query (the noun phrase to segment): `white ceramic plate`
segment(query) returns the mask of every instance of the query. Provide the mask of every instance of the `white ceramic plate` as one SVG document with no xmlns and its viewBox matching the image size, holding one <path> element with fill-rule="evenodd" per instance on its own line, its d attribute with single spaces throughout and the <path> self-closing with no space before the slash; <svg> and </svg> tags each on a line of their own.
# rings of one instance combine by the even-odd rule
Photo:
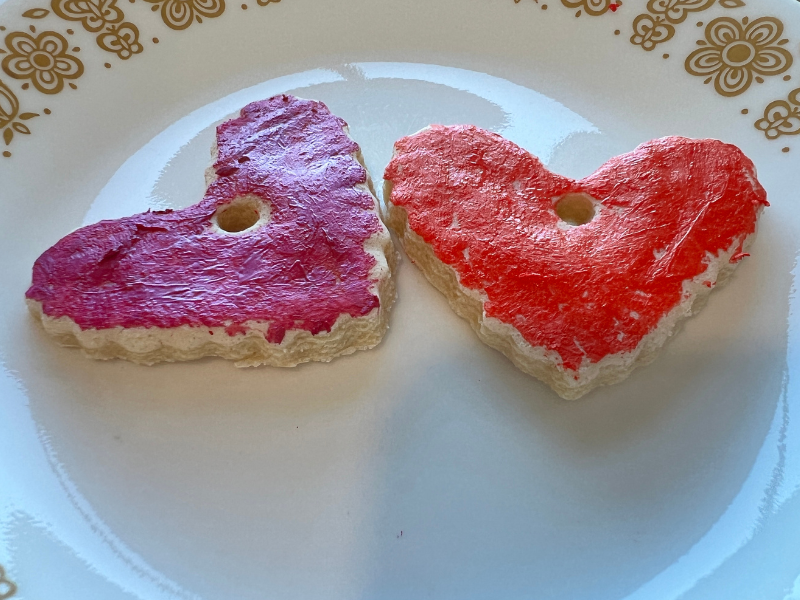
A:
<svg viewBox="0 0 800 600">
<path fill-rule="evenodd" d="M 621 7 L 606 0 L 282 0 L 82 0 L 0 0 L 0 186 L 2 267 L 0 353 L 0 598 L 26 599 L 467 599 L 784 600 L 800 598 L 800 317 L 795 289 L 800 230 L 800 1 L 788 0 L 625 0 Z M 22 299 L 35 257 L 76 226 L 158 207 L 182 207 L 200 199 L 214 124 L 249 101 L 284 92 L 323 100 L 348 123 L 378 181 L 395 139 L 432 123 L 474 123 L 501 133 L 538 154 L 555 171 L 579 177 L 646 140 L 669 134 L 718 137 L 737 144 L 754 159 L 772 205 L 764 214 L 752 255 L 654 362 L 624 382 L 569 404 L 482 344 L 407 259 L 399 270 L 399 297 L 385 341 L 378 348 L 325 364 L 240 370 L 220 359 L 145 368 L 121 361 L 96 362 L 54 344 L 28 316 Z"/>
</svg>

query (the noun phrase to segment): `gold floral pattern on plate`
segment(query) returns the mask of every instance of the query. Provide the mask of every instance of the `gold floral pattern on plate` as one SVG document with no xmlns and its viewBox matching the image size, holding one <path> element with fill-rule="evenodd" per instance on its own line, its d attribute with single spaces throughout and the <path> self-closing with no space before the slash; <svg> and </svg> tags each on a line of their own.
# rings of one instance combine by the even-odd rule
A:
<svg viewBox="0 0 800 600">
<path fill-rule="evenodd" d="M 17 590 L 17 586 L 10 580 L 6 576 L 4 568 L 0 564 L 0 600 L 6 600 L 10 598 L 15 595 Z"/>
<path fill-rule="evenodd" d="M 765 108 L 763 117 L 754 123 L 755 128 L 763 132 L 767 139 L 773 140 L 786 135 L 800 135 L 800 87 L 791 91 L 786 100 L 777 100 L 772 102 Z"/>
<path fill-rule="evenodd" d="M 684 22 L 691 13 L 704 11 L 710 8 L 715 4 L 716 0 L 650 0 L 646 8 L 648 12 L 638 15 L 633 22 L 633 33 L 630 39 L 631 43 L 639 46 L 648 51 L 652 51 L 657 45 L 672 39 L 676 32 L 675 26 Z M 720 5 L 726 8 L 737 8 L 745 5 L 744 0 L 720 0 Z"/>
<path fill-rule="evenodd" d="M 3 141 L 6 146 L 10 145 L 14 137 L 15 133 L 27 135 L 31 133 L 29 127 L 20 121 L 25 121 L 39 116 L 39 114 L 30 112 L 20 113 L 19 101 L 13 91 L 0 80 L 0 129 Z"/>
<path fill-rule="evenodd" d="M 753 80 L 762 84 L 766 78 L 786 73 L 795 62 L 792 53 L 785 47 L 790 41 L 783 37 L 784 23 L 774 16 L 762 16 L 751 21 L 749 17 L 743 17 L 741 21 L 725 16 L 714 18 L 706 27 L 703 39 L 697 41 L 698 48 L 689 54 L 684 63 L 685 72 L 704 79 L 705 84 L 713 83 L 717 93 L 724 97 L 733 97 L 744 93 L 751 87 Z M 660 45 L 671 40 L 676 34 L 676 26 L 684 22 L 694 13 L 701 13 L 715 6 L 728 10 L 747 6 L 746 0 L 647 0 L 645 7 L 646 11 L 636 15 L 632 22 L 632 32 L 630 43 L 650 52 Z M 794 89 L 785 100 L 772 101 L 765 109 L 764 117 L 755 122 L 755 126 L 771 140 L 784 136 L 800 134 L 800 91 Z M 590 14 L 601 14 L 612 9 L 611 0 L 561 0 L 566 8 L 580 8 L 577 17 L 583 10 Z M 791 80 L 792 76 L 788 74 L 783 77 L 784 82 Z M 614 12 L 620 6 L 619 2 L 613 5 Z M 613 34 L 620 35 L 622 31 L 615 29 Z M 789 152 L 791 148 L 783 147 L 782 152 Z M 668 59 L 671 54 L 665 53 L 662 58 Z M 704 26 L 701 20 L 696 26 Z"/>
<path fill-rule="evenodd" d="M 124 13 L 116 4 L 117 0 L 52 0 L 51 7 L 54 13 L 64 20 L 81 22 L 85 30 L 92 33 L 102 32 L 97 35 L 96 42 L 101 49 L 116 54 L 120 59 L 125 60 L 136 54 L 141 53 L 144 49 L 139 40 L 139 30 L 135 25 L 124 21 Z"/>
<path fill-rule="evenodd" d="M 685 69 L 689 74 L 705 77 L 705 83 L 714 82 L 715 89 L 722 96 L 736 96 L 745 92 L 755 80 L 760 83 L 767 77 L 785 73 L 794 64 L 792 54 L 783 47 L 789 40 L 781 39 L 783 24 L 778 18 L 765 16 L 749 22 L 747 16 L 740 22 L 728 17 L 715 18 L 705 29 L 705 39 L 697 41 L 700 47 L 692 52 L 685 61 Z M 28 80 L 43 94 L 58 94 L 66 81 L 79 78 L 84 72 L 83 63 L 69 51 L 66 39 L 56 31 L 46 31 L 36 36 L 17 31 L 5 37 L 6 50 L 0 48 L 2 70 L 11 78 Z M 51 0 L 51 10 L 61 19 L 80 22 L 87 31 L 95 33 L 98 47 L 125 60 L 144 51 L 138 27 L 127 21 L 116 0 Z M 726 9 L 740 8 L 746 5 L 744 0 L 648 0 L 646 7 L 647 13 L 636 15 L 630 42 L 649 52 L 675 36 L 675 26 L 685 21 L 690 14 L 707 10 L 716 4 Z M 225 0 L 144 0 L 152 5 L 153 11 L 160 11 L 162 20 L 172 30 L 184 30 L 205 18 L 217 18 L 226 11 Z M 770 139 L 798 133 L 798 90 L 793 90 L 786 100 L 777 100 L 769 104 L 755 126 Z M 0 80 L 0 135 L 7 146 L 16 134 L 30 134 L 30 129 L 23 121 L 40 115 L 32 112 L 20 113 L 16 94 Z M 624 2 L 618 0 L 560 0 L 563 6 L 592 16 L 618 11 Z M 22 13 L 23 17 L 36 20 L 46 18 L 51 12 L 44 8 L 31 8 Z M 255 0 L 263 7 L 282 0 Z M 5 150 L 2 155 L 7 158 L 11 153 Z"/>
<path fill-rule="evenodd" d="M 81 22 L 84 28 L 90 32 L 98 32 L 108 25 L 123 22 L 124 14 L 116 5 L 116 0 L 52 0 L 51 5 L 54 12 L 64 20 Z"/>
<path fill-rule="evenodd" d="M 70 52 L 66 38 L 56 31 L 46 31 L 35 36 L 36 28 L 31 24 L 30 32 L 16 31 L 5 35 L 6 50 L 0 46 L 0 68 L 12 79 L 27 80 L 21 87 L 27 90 L 31 82 L 36 89 L 45 94 L 58 94 L 67 82 L 71 88 L 78 88 L 72 81 L 81 77 L 84 71 L 83 62 Z M 80 22 L 85 30 L 96 35 L 97 46 L 104 51 L 112 53 L 124 61 L 144 51 L 139 28 L 133 23 L 125 21 L 124 13 L 115 0 L 50 0 L 50 10 L 38 7 L 28 9 L 21 14 L 24 18 L 36 20 L 44 19 L 52 14 L 66 21 Z M 153 12 L 160 9 L 163 22 L 173 30 L 184 30 L 194 22 L 202 23 L 202 18 L 216 18 L 226 11 L 225 0 L 144 0 L 152 5 Z M 31 112 L 20 112 L 17 96 L 6 84 L 0 81 L 0 138 L 8 147 L 16 134 L 31 134 L 29 126 L 22 122 L 41 115 Z M 262 7 L 282 0 L 255 0 Z M 10 150 L 4 150 L 0 153 L 5 159 L 11 156 Z M 105 68 L 111 68 L 111 63 L 105 63 Z M 52 114 L 46 107 L 43 113 Z M 153 43 L 159 43 L 158 38 L 153 38 Z M 77 52 L 81 48 L 74 48 L 71 52 Z M 6 30 L 0 25 L 0 33 Z M 74 34 L 68 28 L 66 34 Z"/>
<path fill-rule="evenodd" d="M 713 82 L 715 89 L 720 95 L 730 97 L 739 95 L 747 90 L 754 79 L 763 84 L 763 77 L 781 74 L 787 71 L 793 63 L 792 54 L 782 46 L 789 41 L 782 37 L 784 25 L 779 19 L 772 17 L 763 17 L 750 21 L 746 16 L 741 22 L 729 17 L 719 17 L 710 22 L 705 28 L 705 39 L 697 42 L 700 47 L 691 53 L 685 61 L 685 68 L 688 73 L 705 78 L 705 84 Z"/>
<path fill-rule="evenodd" d="M 182 30 L 188 28 L 194 22 L 202 23 L 202 18 L 217 18 L 225 12 L 225 0 L 144 0 L 154 5 L 152 9 L 156 11 L 160 5 L 162 19 L 167 26 L 174 30 Z"/>
<path fill-rule="evenodd" d="M 40 19 L 44 18 L 50 14 L 50 11 L 46 9 L 35 8 L 26 11 L 22 13 L 22 16 L 31 19 Z"/>
<path fill-rule="evenodd" d="M 11 32 L 4 40 L 9 53 L 2 59 L 2 70 L 13 79 L 29 79 L 37 90 L 46 94 L 57 94 L 63 89 L 65 81 L 79 78 L 84 73 L 84 67 L 80 59 L 69 53 L 68 41 L 56 31 L 46 31 L 36 36 L 23 32 Z"/>
<path fill-rule="evenodd" d="M 137 27 L 130 23 L 123 23 L 119 25 L 110 26 L 106 32 L 101 34 L 97 38 L 97 44 L 104 50 L 115 53 L 121 60 L 126 60 L 132 56 L 143 51 L 143 46 L 139 41 L 139 31 Z"/>
</svg>

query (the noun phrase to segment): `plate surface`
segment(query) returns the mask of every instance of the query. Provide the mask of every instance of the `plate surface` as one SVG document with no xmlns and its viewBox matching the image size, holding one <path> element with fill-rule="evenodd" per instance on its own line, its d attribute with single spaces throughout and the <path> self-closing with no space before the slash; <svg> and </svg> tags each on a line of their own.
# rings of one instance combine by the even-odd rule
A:
<svg viewBox="0 0 800 600">
<path fill-rule="evenodd" d="M 0 598 L 26 599 L 505 598 L 621 600 L 800 599 L 800 320 L 796 283 L 800 230 L 800 4 L 794 0 L 564 0 L 339 0 L 243 0 L 244 5 L 214 0 L 0 0 L 0 254 L 4 281 L 0 294 Z M 28 315 L 22 299 L 35 257 L 76 226 L 154 208 L 186 206 L 200 199 L 214 124 L 249 101 L 284 92 L 322 100 L 348 122 L 378 183 L 395 139 L 433 123 L 474 123 L 503 134 L 537 154 L 554 170 L 577 178 L 650 138 L 673 134 L 720 138 L 738 145 L 755 161 L 772 206 L 765 211 L 751 256 L 651 364 L 622 383 L 568 404 L 482 343 L 406 259 L 398 271 L 399 296 L 386 339 L 375 349 L 325 364 L 240 370 L 219 359 L 144 368 L 121 361 L 95 362 L 53 344 Z"/>
</svg>

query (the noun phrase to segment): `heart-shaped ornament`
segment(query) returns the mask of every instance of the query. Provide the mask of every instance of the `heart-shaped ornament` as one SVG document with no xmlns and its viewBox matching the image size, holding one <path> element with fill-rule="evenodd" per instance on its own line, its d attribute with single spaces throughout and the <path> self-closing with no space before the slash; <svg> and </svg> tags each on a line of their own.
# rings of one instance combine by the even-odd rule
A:
<svg viewBox="0 0 800 600">
<path fill-rule="evenodd" d="M 597 386 L 624 380 L 635 366 L 648 363 L 684 317 L 699 309 L 707 294 L 733 271 L 754 235 L 757 217 L 767 202 L 751 161 L 736 147 L 719 141 L 670 137 L 646 143 L 629 153 L 610 160 L 593 174 L 578 181 L 549 172 L 532 154 L 499 136 L 473 126 L 431 127 L 396 142 L 395 155 L 385 171 L 389 227 L 397 232 L 408 254 L 436 287 L 445 294 L 456 312 L 468 320 L 483 341 L 507 355 L 520 369 L 546 382 L 563 398 L 575 399 Z"/>
<path fill-rule="evenodd" d="M 94 358 L 120 357 L 147 364 L 165 360 L 186 360 L 211 355 L 237 360 L 238 365 L 270 364 L 284 367 L 311 360 L 325 360 L 378 344 L 388 325 L 388 312 L 395 293 L 390 267 L 395 257 L 390 238 L 377 213 L 377 203 L 357 145 L 347 134 L 345 121 L 333 115 L 323 103 L 282 95 L 246 106 L 239 117 L 219 125 L 205 196 L 199 203 L 185 209 L 148 212 L 113 221 L 105 221 L 76 230 L 42 254 L 34 265 L 32 284 L 26 295 L 31 310 L 61 343 L 80 346 Z"/>
</svg>

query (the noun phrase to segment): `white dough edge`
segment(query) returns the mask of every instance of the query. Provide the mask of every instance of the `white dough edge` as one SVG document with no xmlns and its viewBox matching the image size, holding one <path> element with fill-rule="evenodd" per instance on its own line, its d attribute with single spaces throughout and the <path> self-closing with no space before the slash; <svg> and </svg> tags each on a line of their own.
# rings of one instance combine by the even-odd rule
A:
<svg viewBox="0 0 800 600">
<path fill-rule="evenodd" d="M 431 246 L 409 227 L 407 210 L 391 203 L 392 181 L 384 183 L 385 220 L 390 229 L 396 234 L 406 254 L 425 276 L 447 299 L 452 309 L 469 323 L 482 342 L 504 354 L 522 371 L 537 378 L 549 386 L 564 400 L 576 400 L 599 386 L 614 384 L 626 379 L 634 369 L 652 362 L 663 345 L 676 332 L 678 324 L 704 307 L 711 290 L 726 282 L 738 264 L 729 261 L 742 244 L 745 253 L 755 239 L 755 232 L 744 238 L 735 239 L 729 248 L 716 254 L 708 253 L 705 260 L 707 269 L 692 279 L 684 280 L 681 301 L 660 320 L 655 328 L 631 351 L 609 355 L 594 364 L 585 360 L 577 371 L 564 369 L 559 353 L 541 346 L 532 346 L 515 327 L 485 314 L 484 303 L 488 298 L 483 292 L 462 286 L 457 271 L 437 258 Z"/>
<path fill-rule="evenodd" d="M 263 365 L 290 367 L 309 361 L 328 362 L 335 358 L 375 347 L 382 339 L 389 326 L 389 312 L 397 296 L 393 274 L 399 258 L 388 231 L 380 218 L 380 205 L 374 191 L 370 175 L 359 149 L 353 156 L 367 172 L 367 182 L 354 186 L 374 199 L 374 211 L 380 229 L 363 243 L 364 251 L 376 259 L 369 276 L 373 284 L 369 290 L 379 298 L 379 306 L 366 315 L 355 318 L 346 313 L 340 314 L 329 332 L 312 333 L 302 329 L 289 329 L 280 344 L 269 342 L 265 337 L 270 325 L 268 321 L 249 320 L 243 324 L 245 334 L 229 335 L 224 327 L 210 327 L 185 325 L 171 328 L 143 327 L 95 329 L 83 329 L 72 319 L 66 316 L 55 318 L 46 315 L 40 302 L 26 298 L 30 312 L 60 345 L 80 348 L 85 356 L 102 360 L 118 358 L 144 365 L 191 360 L 212 356 L 233 360 L 238 368 Z M 206 187 L 217 177 L 212 166 L 205 171 Z M 216 140 L 211 150 L 212 164 L 217 160 Z"/>
</svg>

